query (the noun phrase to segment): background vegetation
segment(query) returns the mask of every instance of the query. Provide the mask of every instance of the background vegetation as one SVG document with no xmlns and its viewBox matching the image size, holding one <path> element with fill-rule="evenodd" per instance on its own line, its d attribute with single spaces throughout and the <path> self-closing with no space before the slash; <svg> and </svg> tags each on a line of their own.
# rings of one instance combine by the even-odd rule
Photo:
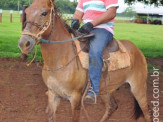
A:
<svg viewBox="0 0 163 122">
<path fill-rule="evenodd" d="M 9 10 L 17 10 L 21 9 L 22 9 L 23 5 L 30 5 L 30 3 L 34 0 L 0 0 L 0 9 Z M 56 4 L 61 10 L 62 11 L 65 13 L 73 13 L 75 8 L 76 8 L 77 2 L 77 0 L 73 0 L 73 2 L 71 2 L 68 0 L 56 0 L 56 2 L 55 0 Z M 163 0 L 125 0 L 125 3 L 132 4 L 136 2 L 141 2 L 147 4 L 154 4 L 156 6 L 162 6 L 163 4 Z M 18 5 L 19 5 L 19 9 L 18 9 Z"/>
<path fill-rule="evenodd" d="M 22 6 L 25 5 L 29 5 L 30 0 L 4 0 L 0 0 L 0 9 L 9 10 L 18 10 L 18 1 L 19 1 L 20 10 L 21 8 L 22 10 Z"/>
<path fill-rule="evenodd" d="M 23 5 L 31 5 L 29 4 L 33 1 L 31 0 L 0 0 L 0 9 L 9 10 L 22 10 Z M 77 5 L 77 1 L 76 0 L 73 2 L 68 1 L 70 0 L 56 0 L 55 3 L 60 9 L 62 12 L 67 13 L 74 13 L 75 9 Z M 19 7 L 18 9 L 18 5 L 19 3 Z"/>
<path fill-rule="evenodd" d="M 119 40 L 129 40 L 131 41 L 139 47 L 146 57 L 163 57 L 163 40 L 162 42 L 163 36 L 162 34 L 163 30 L 163 26 L 157 25 L 138 24 L 132 23 L 115 23 L 115 38 Z M 19 38 L 21 34 L 21 28 L 20 17 L 19 12 L 15 11 L 14 10 L 13 19 L 13 23 L 10 23 L 9 20 L 9 11 L 4 11 L 3 16 L 3 21 L 4 22 L 0 23 L 0 57 L 19 57 L 20 55 L 20 51 L 17 45 Z M 38 53 L 37 58 L 41 59 L 41 54 L 39 49 Z M 30 57 L 32 57 L 31 54 Z"/>
<path fill-rule="evenodd" d="M 75 10 L 77 5 L 77 2 L 71 2 L 68 0 L 56 0 L 55 5 L 56 3 L 57 8 L 58 6 L 60 10 L 64 13 L 70 14 L 71 12 L 71 14 L 74 13 Z"/>
</svg>

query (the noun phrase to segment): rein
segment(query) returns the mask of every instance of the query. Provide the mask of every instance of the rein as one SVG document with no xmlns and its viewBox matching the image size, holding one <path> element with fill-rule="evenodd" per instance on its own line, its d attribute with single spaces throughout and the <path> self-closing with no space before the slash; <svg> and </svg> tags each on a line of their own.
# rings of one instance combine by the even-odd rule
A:
<svg viewBox="0 0 163 122">
<path fill-rule="evenodd" d="M 54 44 L 62 43 L 71 42 L 81 38 L 87 35 L 85 34 L 83 34 L 81 35 L 67 40 L 57 41 L 53 41 L 42 39 L 41 38 L 39 42 L 41 43 Z"/>
</svg>

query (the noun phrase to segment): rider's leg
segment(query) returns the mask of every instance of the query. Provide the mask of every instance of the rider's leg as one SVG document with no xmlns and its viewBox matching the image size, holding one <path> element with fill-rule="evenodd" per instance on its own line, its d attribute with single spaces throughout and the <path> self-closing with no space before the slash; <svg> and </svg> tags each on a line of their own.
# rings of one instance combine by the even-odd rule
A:
<svg viewBox="0 0 163 122">
<path fill-rule="evenodd" d="M 108 31 L 104 29 L 100 28 L 96 28 L 90 32 L 95 34 L 95 37 L 93 37 L 90 39 L 90 43 L 89 60 L 89 72 L 91 83 L 91 87 L 92 85 L 93 90 L 96 94 L 97 96 L 99 92 L 99 85 L 101 77 L 101 75 L 103 64 L 103 51 L 108 43 L 112 41 L 113 37 L 113 35 Z M 89 92 L 87 93 L 94 97 L 94 94 L 91 92 Z"/>
</svg>

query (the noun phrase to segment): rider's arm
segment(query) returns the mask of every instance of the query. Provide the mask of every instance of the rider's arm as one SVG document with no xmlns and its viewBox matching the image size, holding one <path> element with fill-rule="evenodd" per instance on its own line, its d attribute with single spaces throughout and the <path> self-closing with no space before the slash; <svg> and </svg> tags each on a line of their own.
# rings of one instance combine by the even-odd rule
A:
<svg viewBox="0 0 163 122">
<path fill-rule="evenodd" d="M 95 19 L 95 20 L 91 22 L 93 25 L 94 26 L 100 25 L 101 24 L 106 23 L 111 20 L 115 18 L 116 14 L 117 7 L 110 7 L 106 12 L 99 17 Z"/>
<path fill-rule="evenodd" d="M 78 0 L 78 4 L 76 8 L 76 10 L 73 16 L 73 18 L 80 20 L 79 21 L 79 23 L 81 23 L 83 15 L 84 15 L 83 2 L 83 0 Z"/>
<path fill-rule="evenodd" d="M 84 13 L 78 10 L 76 10 L 73 16 L 74 19 L 78 19 L 79 21 L 79 23 L 81 23 L 83 15 L 84 15 Z"/>
<path fill-rule="evenodd" d="M 106 6 L 107 11 L 101 15 L 101 16 L 97 18 L 93 21 L 91 22 L 93 25 L 94 26 L 100 25 L 101 24 L 106 23 L 110 21 L 115 18 L 116 14 L 116 11 L 118 7 L 118 0 L 103 0 L 104 2 L 105 8 Z"/>
</svg>

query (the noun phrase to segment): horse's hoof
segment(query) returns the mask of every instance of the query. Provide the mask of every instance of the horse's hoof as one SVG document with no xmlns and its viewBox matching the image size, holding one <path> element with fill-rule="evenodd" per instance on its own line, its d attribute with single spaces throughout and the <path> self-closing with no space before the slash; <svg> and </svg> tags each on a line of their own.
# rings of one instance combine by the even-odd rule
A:
<svg viewBox="0 0 163 122">
<path fill-rule="evenodd" d="M 48 122 L 53 122 L 53 120 L 48 120 Z"/>
<path fill-rule="evenodd" d="M 48 122 L 53 122 L 53 117 L 49 117 Z"/>
</svg>

